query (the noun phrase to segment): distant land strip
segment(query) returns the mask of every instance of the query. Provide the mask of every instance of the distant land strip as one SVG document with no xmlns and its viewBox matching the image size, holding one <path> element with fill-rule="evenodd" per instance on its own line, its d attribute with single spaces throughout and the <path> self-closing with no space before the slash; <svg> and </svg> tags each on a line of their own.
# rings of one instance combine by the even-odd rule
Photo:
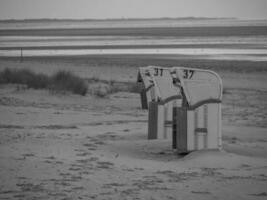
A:
<svg viewBox="0 0 267 200">
<path fill-rule="evenodd" d="M 219 18 L 203 17 L 192 17 L 188 16 L 190 17 L 181 17 L 173 18 L 169 17 L 157 18 L 107 18 L 103 19 L 91 18 L 80 19 L 62 18 L 48 18 L 28 19 L 8 19 L 0 20 L 0 22 L 14 23 L 15 22 L 70 22 L 79 22 L 79 21 L 83 22 L 90 21 L 88 22 L 95 21 L 142 21 L 147 20 L 151 21 L 166 20 L 238 20 L 238 18 L 234 18 L 228 17 L 223 18 L 217 17 Z"/>
<path fill-rule="evenodd" d="M 139 28 L 141 27 L 129 28 L 80 28 L 64 29 L 66 28 L 54 29 L 10 29 L 0 30 L 0 36 L 142 36 L 175 37 L 201 37 L 236 36 L 267 36 L 267 26 L 226 26 L 222 27 L 218 26 L 213 26 L 211 27 L 159 27 Z"/>
<path fill-rule="evenodd" d="M 267 47 L 264 48 L 262 45 L 252 44 L 172 44 L 158 44 L 138 45 L 132 44 L 130 45 L 59 45 L 55 46 L 57 45 L 48 46 L 50 45 L 40 46 L 14 46 L 0 47 L 0 50 L 53 50 L 65 50 L 70 49 L 68 50 L 87 49 L 99 49 L 97 50 L 106 49 L 152 49 L 171 48 L 219 48 L 223 49 L 225 48 L 234 49 L 238 48 L 242 49 L 246 48 L 257 49 L 267 49 Z"/>
</svg>

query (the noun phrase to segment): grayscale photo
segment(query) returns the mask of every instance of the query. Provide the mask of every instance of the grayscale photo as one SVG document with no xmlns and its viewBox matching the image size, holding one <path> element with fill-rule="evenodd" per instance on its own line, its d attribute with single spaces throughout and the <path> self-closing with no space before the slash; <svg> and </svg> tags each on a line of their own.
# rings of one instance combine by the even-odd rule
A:
<svg viewBox="0 0 267 200">
<path fill-rule="evenodd" d="M 0 200 L 183 200 L 267 200 L 267 0 L 262 0 L 0 0 Z"/>
</svg>

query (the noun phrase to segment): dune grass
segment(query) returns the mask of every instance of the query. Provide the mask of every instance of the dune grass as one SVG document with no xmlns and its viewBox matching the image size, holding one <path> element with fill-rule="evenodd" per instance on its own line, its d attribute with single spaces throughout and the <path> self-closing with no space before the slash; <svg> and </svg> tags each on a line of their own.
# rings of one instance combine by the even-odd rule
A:
<svg viewBox="0 0 267 200">
<path fill-rule="evenodd" d="M 114 80 L 106 81 L 108 80 L 101 80 L 97 77 L 93 77 L 88 79 L 83 79 L 77 76 L 73 73 L 69 71 L 62 70 L 57 72 L 51 76 L 34 72 L 28 69 L 11 69 L 7 68 L 0 72 L 0 84 L 20 84 L 24 85 L 28 88 L 39 89 L 48 89 L 53 92 L 71 92 L 75 94 L 84 95 L 88 93 L 96 97 L 101 98 L 105 98 L 114 93 L 119 92 L 123 92 L 140 93 L 140 88 L 136 83 L 132 82 L 117 82 Z"/>
<path fill-rule="evenodd" d="M 88 84 L 81 78 L 68 71 L 59 71 L 50 78 L 50 89 L 52 89 L 58 91 L 70 91 L 74 93 L 75 94 L 86 95 L 88 88 Z"/>
<path fill-rule="evenodd" d="M 59 71 L 50 77 L 50 76 L 44 74 L 36 73 L 30 70 L 26 69 L 11 69 L 7 68 L 0 72 L 0 84 L 6 84 L 10 83 L 17 84 L 21 84 L 25 85 L 29 88 L 40 89 L 48 89 L 54 91 L 69 91 L 75 94 L 83 95 L 83 96 L 87 93 L 88 87 L 88 85 L 86 81 L 72 73 L 73 72 L 65 71 Z"/>
<path fill-rule="evenodd" d="M 46 75 L 42 74 L 38 74 L 31 71 L 27 69 L 19 69 L 21 70 L 13 69 L 9 69 L 7 68 L 1 72 L 0 73 L 0 83 L 5 84 L 5 83 L 9 83 L 22 84 L 27 85 L 28 88 L 32 88 L 37 89 L 47 88 L 49 84 L 49 77 Z"/>
</svg>

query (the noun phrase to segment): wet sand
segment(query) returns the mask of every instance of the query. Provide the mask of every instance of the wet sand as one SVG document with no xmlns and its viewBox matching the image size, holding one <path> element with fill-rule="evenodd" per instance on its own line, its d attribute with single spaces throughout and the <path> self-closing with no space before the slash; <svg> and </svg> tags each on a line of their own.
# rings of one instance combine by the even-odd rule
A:
<svg viewBox="0 0 267 200">
<path fill-rule="evenodd" d="M 150 48 L 143 46 L 143 48 L 134 48 L 132 45 L 131 48 L 118 48 L 120 47 L 112 48 L 95 48 L 97 47 L 89 48 L 80 48 L 70 49 L 66 48 L 62 49 L 58 48 L 52 49 L 46 47 L 44 48 L 36 48 L 28 49 L 30 48 L 22 49 L 18 49 L 0 50 L 0 57 L 26 57 L 55 56 L 61 56 L 100 55 L 124 55 L 151 55 L 159 57 L 164 55 L 169 56 L 191 56 L 196 58 L 209 59 L 215 59 L 238 60 L 265 61 L 267 61 L 267 49 L 251 49 L 245 48 L 241 49 L 233 48 L 229 49 L 225 48 L 221 49 L 217 48 L 177 48 L 173 47 L 165 48 Z"/>
</svg>

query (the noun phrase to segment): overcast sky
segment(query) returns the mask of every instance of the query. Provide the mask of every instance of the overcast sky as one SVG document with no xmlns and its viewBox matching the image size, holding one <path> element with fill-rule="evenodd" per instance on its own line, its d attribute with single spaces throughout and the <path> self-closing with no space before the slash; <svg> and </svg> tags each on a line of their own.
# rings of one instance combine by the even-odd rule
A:
<svg viewBox="0 0 267 200">
<path fill-rule="evenodd" d="M 267 19 L 267 0 L 0 0 L 0 19 L 18 19 L 41 18 L 72 18 L 76 19 L 93 18 L 99 19 L 112 18 L 148 18 L 171 17 L 186 17 L 190 16 L 197 17 L 234 17 L 244 19 Z"/>
</svg>

